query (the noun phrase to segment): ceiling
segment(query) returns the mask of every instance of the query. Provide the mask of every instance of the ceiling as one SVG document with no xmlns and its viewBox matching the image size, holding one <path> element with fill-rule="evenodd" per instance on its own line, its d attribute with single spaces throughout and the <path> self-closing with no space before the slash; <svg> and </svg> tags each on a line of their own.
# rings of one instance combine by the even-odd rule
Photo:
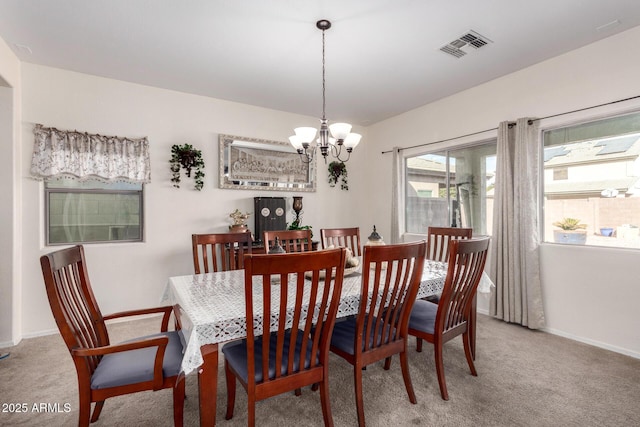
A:
<svg viewBox="0 0 640 427">
<path fill-rule="evenodd" d="M 322 114 L 321 31 L 314 26 L 318 19 L 329 19 L 333 25 L 326 33 L 326 107 L 328 120 L 368 125 L 640 25 L 640 6 L 637 0 L 455 0 L 305 0 L 95 0 L 0 0 L 0 35 L 22 61 L 317 117 Z M 457 59 L 439 49 L 470 30 L 474 31 L 490 40 L 488 44 Z"/>
</svg>

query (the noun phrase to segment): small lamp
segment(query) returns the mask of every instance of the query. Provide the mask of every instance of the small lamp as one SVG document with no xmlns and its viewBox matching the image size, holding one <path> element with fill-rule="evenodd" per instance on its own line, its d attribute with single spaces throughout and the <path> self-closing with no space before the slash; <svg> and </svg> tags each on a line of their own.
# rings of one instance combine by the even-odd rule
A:
<svg viewBox="0 0 640 427">
<path fill-rule="evenodd" d="M 275 240 L 274 245 L 269 249 L 268 254 L 285 254 L 286 252 L 282 246 L 281 246 L 279 237 L 276 237 Z M 272 285 L 280 284 L 281 283 L 279 275 L 274 275 L 270 277 L 270 281 Z"/>
<path fill-rule="evenodd" d="M 274 245 L 269 249 L 268 253 L 271 254 L 282 254 L 286 253 L 286 252 L 280 243 L 279 237 L 276 237 L 275 240 Z"/>
<path fill-rule="evenodd" d="M 385 245 L 385 243 L 383 240 L 382 236 L 379 235 L 376 229 L 376 227 L 374 224 L 372 233 L 369 236 L 367 241 L 364 245 Z"/>
</svg>

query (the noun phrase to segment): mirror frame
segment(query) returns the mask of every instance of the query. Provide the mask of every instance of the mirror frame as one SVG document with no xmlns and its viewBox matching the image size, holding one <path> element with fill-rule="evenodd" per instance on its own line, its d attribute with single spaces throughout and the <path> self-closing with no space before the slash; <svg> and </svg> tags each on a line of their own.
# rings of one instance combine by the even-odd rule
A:
<svg viewBox="0 0 640 427">
<path fill-rule="evenodd" d="M 316 157 L 309 163 L 302 162 L 301 157 L 289 143 L 237 136 L 220 134 L 219 139 L 219 188 L 228 189 L 283 191 L 310 192 L 316 192 Z M 299 177 L 296 181 L 284 180 L 281 174 L 264 177 L 269 171 L 244 171 L 248 174 L 254 173 L 264 176 L 252 178 L 246 177 L 235 179 L 229 175 L 231 169 L 229 165 L 236 161 L 240 152 L 237 147 L 242 148 L 242 152 L 256 158 L 269 161 L 272 166 L 274 161 L 277 166 L 286 163 L 290 168 L 293 164 L 294 171 L 299 168 L 309 180 L 303 182 Z"/>
</svg>

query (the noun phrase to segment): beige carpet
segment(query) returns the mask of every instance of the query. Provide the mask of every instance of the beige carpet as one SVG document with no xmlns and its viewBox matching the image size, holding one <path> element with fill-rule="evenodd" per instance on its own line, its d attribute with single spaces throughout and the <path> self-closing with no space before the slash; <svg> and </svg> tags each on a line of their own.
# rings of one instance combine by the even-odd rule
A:
<svg viewBox="0 0 640 427">
<path fill-rule="evenodd" d="M 397 357 L 390 371 L 383 371 L 381 364 L 370 365 L 364 373 L 365 416 L 368 426 L 397 426 L 412 425 L 437 426 L 640 426 L 640 360 L 635 359 L 548 334 L 505 323 L 480 315 L 478 329 L 478 378 L 469 374 L 459 338 L 445 346 L 446 374 L 450 397 L 448 402 L 441 400 L 435 375 L 432 347 L 427 344 L 423 353 L 415 353 L 415 340 L 410 341 L 410 367 L 418 404 L 413 406 L 407 399 Z M 10 350 L 10 357 L 0 361 L 0 426 L 69 426 L 77 424 L 77 398 L 75 370 L 61 337 L 56 335 L 25 340 Z M 107 400 L 100 419 L 94 426 L 169 426 L 173 425 L 171 390 L 148 392 Z M 304 389 L 301 398 L 289 393 L 257 404 L 257 419 L 260 426 L 322 426 L 319 393 Z M 331 403 L 336 426 L 357 426 L 351 366 L 333 355 L 330 367 Z M 246 426 L 246 393 L 238 387 L 235 417 L 229 421 L 224 419 L 226 400 L 224 370 L 220 367 L 217 424 L 221 426 Z M 154 331 L 159 322 L 148 319 L 109 325 L 113 342 L 136 334 Z M 186 427 L 199 425 L 196 375 L 187 376 L 187 398 L 184 418 Z M 13 404 L 26 404 L 27 412 L 15 413 Z M 65 403 L 71 409 L 65 413 Z"/>
</svg>

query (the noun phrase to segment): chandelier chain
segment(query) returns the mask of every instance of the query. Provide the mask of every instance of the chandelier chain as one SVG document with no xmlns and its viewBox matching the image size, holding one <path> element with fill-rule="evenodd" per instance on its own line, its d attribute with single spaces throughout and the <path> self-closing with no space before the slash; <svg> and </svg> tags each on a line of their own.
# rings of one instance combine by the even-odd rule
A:
<svg viewBox="0 0 640 427">
<path fill-rule="evenodd" d="M 326 89 L 325 80 L 325 31 L 323 28 L 322 33 L 322 97 L 323 101 L 322 114 L 322 119 L 326 119 L 325 115 L 326 105 L 326 100 L 325 93 Z"/>
</svg>

